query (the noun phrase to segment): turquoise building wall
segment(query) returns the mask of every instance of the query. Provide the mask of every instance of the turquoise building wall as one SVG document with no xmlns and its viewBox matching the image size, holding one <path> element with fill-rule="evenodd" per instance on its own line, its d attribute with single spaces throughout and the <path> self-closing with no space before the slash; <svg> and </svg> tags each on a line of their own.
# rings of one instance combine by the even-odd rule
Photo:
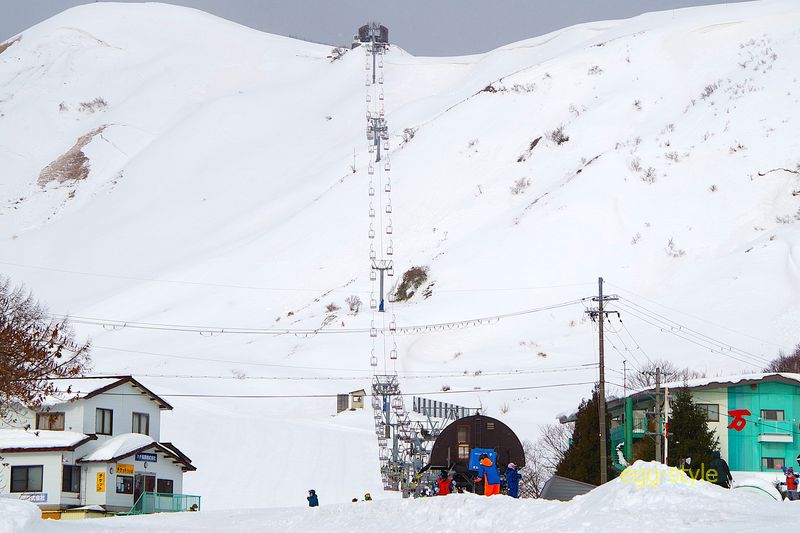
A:
<svg viewBox="0 0 800 533">
<path fill-rule="evenodd" d="M 763 467 L 761 458 L 768 457 L 783 458 L 786 466 L 799 467 L 795 459 L 800 451 L 800 432 L 798 428 L 798 415 L 800 415 L 800 387 L 786 383 L 768 382 L 752 385 L 728 386 L 728 410 L 747 409 L 752 414 L 745 417 L 747 424 L 742 431 L 728 430 L 728 460 L 731 471 L 776 471 Z M 785 421 L 781 422 L 765 421 L 760 418 L 762 409 L 783 410 Z M 759 436 L 770 433 L 792 435 L 792 441 L 784 443 L 772 442 L 759 442 Z"/>
</svg>

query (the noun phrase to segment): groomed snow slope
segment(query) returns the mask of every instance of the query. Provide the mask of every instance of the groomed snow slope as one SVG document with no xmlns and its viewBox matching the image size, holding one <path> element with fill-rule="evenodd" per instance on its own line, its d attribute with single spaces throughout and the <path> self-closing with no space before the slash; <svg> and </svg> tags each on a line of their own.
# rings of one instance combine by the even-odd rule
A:
<svg viewBox="0 0 800 533">
<path fill-rule="evenodd" d="M 179 446 L 199 468 L 186 476 L 185 491 L 204 495 L 204 509 L 304 505 L 306 490 L 316 488 L 326 503 L 345 502 L 368 491 L 381 498 L 376 445 L 370 411 L 333 416 L 334 398 L 199 399 L 182 394 L 325 395 L 369 387 L 370 340 L 366 334 L 295 336 L 213 334 L 221 328 L 317 327 L 329 319 L 325 307 L 355 293 L 369 301 L 363 51 L 355 50 L 330 63 L 328 47 L 265 35 L 196 11 L 162 4 L 102 4 L 73 8 L 28 30 L 0 56 L 0 266 L 15 281 L 23 281 L 56 312 L 83 317 L 208 327 L 208 334 L 79 325 L 93 339 L 96 372 L 133 373 L 176 408 L 164 416 L 162 438 Z M 400 326 L 488 316 L 590 296 L 598 274 L 632 301 L 755 355 L 717 349 L 721 354 L 664 333 L 620 305 L 627 330 L 613 320 L 608 359 L 610 381 L 621 384 L 622 357 L 633 367 L 656 355 L 711 372 L 757 371 L 765 359 L 797 342 L 798 304 L 798 157 L 800 9 L 796 2 L 775 0 L 647 14 L 633 19 L 580 25 L 480 55 L 454 58 L 415 58 L 392 46 L 386 60 L 386 106 L 392 141 L 395 262 L 400 273 L 412 265 L 428 265 L 434 285 L 432 296 L 393 306 Z M 444 399 L 483 408 L 529 439 L 558 412 L 573 408 L 596 380 L 596 368 L 563 369 L 595 362 L 593 331 L 579 304 L 473 328 L 398 337 L 403 391 L 468 390 Z M 353 316 L 340 309 L 325 330 L 369 327 L 370 312 Z M 148 374 L 227 376 L 232 379 L 148 378 Z M 547 134 L 562 125 L 570 140 L 558 145 Z M 511 376 L 490 375 L 511 368 L 540 372 Z M 554 387 L 485 393 L 475 389 L 533 387 Z M 407 145 L 399 137 L 404 128 L 418 128 Z"/>
<path fill-rule="evenodd" d="M 672 472 L 661 464 L 639 462 L 632 467 L 628 481 L 618 479 L 570 502 L 556 502 L 540 500 L 516 500 L 503 496 L 489 498 L 466 494 L 422 499 L 334 505 L 316 508 L 203 512 L 143 517 L 88 520 L 78 523 L 45 521 L 40 528 L 19 529 L 10 533 L 58 532 L 85 533 L 108 531 L 160 531 L 173 533 L 217 531 L 254 532 L 281 532 L 290 531 L 319 532 L 344 531 L 361 532 L 384 531 L 388 533 L 425 532 L 460 532 L 466 529 L 517 532 L 542 531 L 631 533 L 640 531 L 643 520 L 652 521 L 661 531 L 743 532 L 762 531 L 764 516 L 784 516 L 787 504 L 756 493 L 723 489 L 702 481 L 694 482 L 682 473 Z"/>
</svg>

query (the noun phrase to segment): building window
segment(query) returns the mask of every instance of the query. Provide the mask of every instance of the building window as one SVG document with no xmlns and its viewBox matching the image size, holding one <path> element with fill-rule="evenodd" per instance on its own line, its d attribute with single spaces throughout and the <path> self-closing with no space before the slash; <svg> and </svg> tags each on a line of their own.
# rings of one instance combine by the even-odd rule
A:
<svg viewBox="0 0 800 533">
<path fill-rule="evenodd" d="M 157 479 L 157 493 L 173 494 L 173 480 L 165 479 Z"/>
<path fill-rule="evenodd" d="M 99 435 L 112 435 L 113 431 L 113 411 L 110 409 L 96 408 L 96 422 L 95 433 Z"/>
<path fill-rule="evenodd" d="M 133 490 L 134 480 L 133 476 L 123 475 L 116 475 L 116 493 L 121 494 L 133 494 Z"/>
<path fill-rule="evenodd" d="M 770 470 L 780 470 L 784 465 L 784 458 L 770 458 L 764 457 L 766 458 L 762 458 L 762 468 Z"/>
<path fill-rule="evenodd" d="M 35 466 L 11 466 L 11 493 L 30 492 L 42 492 L 43 468 L 42 464 Z"/>
<path fill-rule="evenodd" d="M 62 484 L 62 492 L 67 492 L 80 493 L 81 466 L 63 465 Z"/>
<path fill-rule="evenodd" d="M 712 422 L 719 422 L 719 404 L 696 404 L 698 408 L 702 410 L 705 413 L 707 421 Z"/>
<path fill-rule="evenodd" d="M 64 412 L 45 412 L 43 413 L 37 413 L 36 418 L 36 429 L 41 430 L 64 431 Z"/>
<path fill-rule="evenodd" d="M 467 460 L 469 459 L 470 449 L 468 444 L 459 444 L 458 447 L 458 453 L 457 453 L 459 461 L 463 460 Z"/>
<path fill-rule="evenodd" d="M 761 417 L 763 420 L 778 421 L 785 421 L 784 414 L 784 410 L 767 410 L 761 409 Z"/>
<path fill-rule="evenodd" d="M 149 435 L 149 415 L 144 413 L 138 413 L 134 412 L 132 415 L 132 432 L 147 435 Z"/>
</svg>

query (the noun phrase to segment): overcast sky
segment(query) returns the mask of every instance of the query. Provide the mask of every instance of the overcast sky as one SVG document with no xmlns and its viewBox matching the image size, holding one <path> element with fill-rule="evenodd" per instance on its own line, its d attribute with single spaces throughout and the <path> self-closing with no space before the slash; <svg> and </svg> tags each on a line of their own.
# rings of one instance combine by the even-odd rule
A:
<svg viewBox="0 0 800 533">
<path fill-rule="evenodd" d="M 334 45 L 349 45 L 352 36 L 359 25 L 371 20 L 380 21 L 390 29 L 390 41 L 416 55 L 457 55 L 489 51 L 499 46 L 539 35 L 577 23 L 634 16 L 646 12 L 698 5 L 730 3 L 741 0 L 597 0 L 164 0 L 168 3 L 193 7 L 262 31 L 301 38 Z M 0 0 L 0 41 L 19 33 L 31 26 L 70 7 L 91 2 L 90 0 Z"/>
</svg>

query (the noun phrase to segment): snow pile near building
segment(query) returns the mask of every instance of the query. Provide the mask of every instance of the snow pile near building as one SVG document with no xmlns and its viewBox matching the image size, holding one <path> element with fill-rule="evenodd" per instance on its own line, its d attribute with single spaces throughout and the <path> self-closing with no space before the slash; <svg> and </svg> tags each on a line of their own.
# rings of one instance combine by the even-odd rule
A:
<svg viewBox="0 0 800 533">
<path fill-rule="evenodd" d="M 529 532 L 534 528 L 539 531 L 640 533 L 643 522 L 651 523 L 660 531 L 696 530 L 706 533 L 749 533 L 762 530 L 764 516 L 780 516 L 787 510 L 781 503 L 768 501 L 763 496 L 723 489 L 701 481 L 693 481 L 681 472 L 657 463 L 640 461 L 628 468 L 627 474 L 570 502 L 557 502 L 538 500 L 517 500 L 503 496 L 489 498 L 468 494 L 412 500 L 389 500 L 351 504 L 325 505 L 324 496 L 320 508 L 226 511 L 218 511 L 142 517 L 122 517 L 73 523 L 48 523 L 46 531 L 85 533 L 109 531 L 168 531 L 172 533 L 194 533 L 218 531 L 255 532 L 274 532 L 299 531 L 312 533 L 333 531 L 403 533 L 409 532 L 460 533 L 466 530 L 485 531 Z"/>
<path fill-rule="evenodd" d="M 38 506 L 30 502 L 8 498 L 0 497 L 0 533 L 15 533 L 39 531 L 39 527 L 41 524 L 41 512 Z"/>
</svg>

